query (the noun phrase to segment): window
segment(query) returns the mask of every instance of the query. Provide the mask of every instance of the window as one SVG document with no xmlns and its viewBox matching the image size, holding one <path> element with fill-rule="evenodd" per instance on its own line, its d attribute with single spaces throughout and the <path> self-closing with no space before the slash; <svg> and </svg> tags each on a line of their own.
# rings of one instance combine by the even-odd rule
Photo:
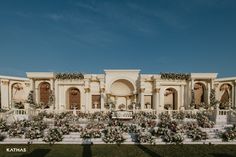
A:
<svg viewBox="0 0 236 157">
<path fill-rule="evenodd" d="M 92 109 L 100 109 L 101 107 L 101 96 L 99 95 L 92 95 Z"/>
<path fill-rule="evenodd" d="M 153 108 L 152 95 L 145 95 L 144 97 L 144 101 L 145 109 L 152 109 Z"/>
</svg>

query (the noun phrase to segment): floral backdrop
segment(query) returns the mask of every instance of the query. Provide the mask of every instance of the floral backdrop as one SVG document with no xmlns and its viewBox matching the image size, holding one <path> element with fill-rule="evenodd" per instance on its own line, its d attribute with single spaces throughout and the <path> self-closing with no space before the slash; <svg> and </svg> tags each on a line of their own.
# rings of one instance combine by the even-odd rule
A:
<svg viewBox="0 0 236 157">
<path fill-rule="evenodd" d="M 45 142 L 51 144 L 62 141 L 65 135 L 68 135 L 74 132 L 79 134 L 81 139 L 100 139 L 105 143 L 122 143 L 130 139 L 135 143 L 144 143 L 155 144 L 156 141 L 162 141 L 168 143 L 181 143 L 186 139 L 190 139 L 193 141 L 200 141 L 210 138 L 204 128 L 214 128 L 214 123 L 208 117 L 210 116 L 205 112 L 200 112 L 196 114 L 180 112 L 175 112 L 171 115 L 167 113 L 162 113 L 158 115 L 155 115 L 151 113 L 144 112 L 134 113 L 132 120 L 120 120 L 111 118 L 111 113 L 96 112 L 91 114 L 79 112 L 77 115 L 67 112 L 67 113 L 54 114 L 52 113 L 42 112 L 28 120 L 22 120 L 11 123 L 7 123 L 6 120 L 0 120 L 0 142 L 7 138 L 23 138 L 31 140 L 35 140 L 40 139 Z M 231 141 L 236 139 L 236 131 L 235 127 L 226 128 L 225 131 L 216 133 L 224 141 Z"/>
</svg>

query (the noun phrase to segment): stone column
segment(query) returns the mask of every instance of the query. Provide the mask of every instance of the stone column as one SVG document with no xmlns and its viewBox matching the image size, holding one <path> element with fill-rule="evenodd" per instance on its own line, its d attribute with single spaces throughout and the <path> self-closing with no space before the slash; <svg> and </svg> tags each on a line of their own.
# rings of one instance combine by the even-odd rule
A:
<svg viewBox="0 0 236 157">
<path fill-rule="evenodd" d="M 145 107 L 144 104 L 145 106 L 144 101 L 144 94 L 145 88 L 141 88 L 140 91 L 140 100 L 141 110 L 144 110 L 145 108 Z"/>
<path fill-rule="evenodd" d="M 159 97 L 159 108 L 160 110 L 164 110 L 164 92 L 165 92 L 163 88 L 160 88 Z"/>
<path fill-rule="evenodd" d="M 55 86 L 54 97 L 54 103 L 55 109 L 59 109 L 58 104 L 59 104 L 58 99 L 58 92 L 59 94 L 58 89 L 58 84 L 59 83 L 55 82 Z M 66 93 L 65 92 L 65 94 L 66 94 Z"/>
<path fill-rule="evenodd" d="M 124 97 L 126 98 L 125 110 L 128 110 L 128 104 L 129 96 Z"/>
<path fill-rule="evenodd" d="M 154 92 L 153 97 L 153 104 L 154 102 L 153 106 L 154 104 L 154 108 L 157 112 L 159 108 L 159 102 L 160 104 L 159 100 L 160 102 L 159 98 L 160 100 L 160 88 L 155 88 L 153 94 Z"/>
<path fill-rule="evenodd" d="M 0 106 L 4 109 L 8 109 L 10 108 L 9 99 L 9 87 L 8 89 L 9 84 L 9 80 L 1 80 L 1 105 L 3 106 Z"/>
<path fill-rule="evenodd" d="M 106 99 L 105 101 L 106 94 L 105 96 L 105 87 L 104 80 L 105 79 L 101 78 L 99 80 L 100 86 L 100 90 L 101 100 L 100 104 L 101 102 L 101 111 L 104 111 L 104 107 Z"/>
<path fill-rule="evenodd" d="M 195 80 L 193 78 L 191 81 L 191 88 L 189 88 L 188 101 L 188 107 L 190 110 L 191 106 L 192 105 L 190 105 L 192 101 L 192 90 L 194 90 L 194 84 Z"/>
<path fill-rule="evenodd" d="M 184 108 L 185 104 L 184 93 L 184 85 L 181 85 L 181 89 L 180 87 L 181 91 L 181 104 L 180 109 Z"/>
<path fill-rule="evenodd" d="M 34 79 L 31 78 L 30 81 L 30 90 L 34 91 L 35 87 L 35 83 Z"/>
<path fill-rule="evenodd" d="M 36 97 L 35 84 L 35 80 L 31 78 L 30 81 L 30 91 L 33 91 L 33 101 L 36 102 Z"/>
<path fill-rule="evenodd" d="M 193 91 L 194 87 L 194 79 L 192 79 L 191 82 L 191 88 Z"/>
<path fill-rule="evenodd" d="M 13 98 L 12 93 L 12 89 L 13 91 L 12 86 L 14 84 L 10 83 L 10 82 L 9 80 L 8 87 L 8 103 L 10 108 L 13 108 L 14 106 L 12 99 Z"/>
<path fill-rule="evenodd" d="M 90 100 L 89 96 L 90 98 L 90 89 L 89 88 L 85 88 L 85 104 L 83 104 L 84 106 L 82 110 L 84 112 L 91 112 L 92 106 L 91 102 L 88 100 Z"/>
<path fill-rule="evenodd" d="M 65 91 L 64 86 L 65 85 L 60 85 L 58 88 L 59 97 L 58 98 L 58 105 L 57 103 L 58 107 L 59 110 L 64 110 L 69 109 L 68 99 L 67 96 L 68 98 L 68 93 Z"/>
<path fill-rule="evenodd" d="M 101 103 L 100 101 L 101 105 L 101 111 L 104 111 L 105 97 L 105 88 L 102 88 L 100 89 L 101 93 L 100 91 L 101 95 Z"/>
<path fill-rule="evenodd" d="M 236 81 L 235 79 L 234 86 L 234 95 L 233 100 L 234 98 L 234 102 L 233 106 L 236 107 Z"/>
<path fill-rule="evenodd" d="M 55 107 L 55 97 L 54 84 L 54 80 L 52 79 L 50 79 L 50 87 L 51 93 L 53 97 L 54 101 L 53 99 L 52 106 L 50 108 L 52 107 L 53 110 Z"/>
<path fill-rule="evenodd" d="M 208 97 L 207 101 L 208 99 L 207 103 L 210 104 L 210 100 L 211 86 L 211 82 L 208 82 L 207 85 L 207 89 L 208 96 L 207 99 Z"/>
</svg>

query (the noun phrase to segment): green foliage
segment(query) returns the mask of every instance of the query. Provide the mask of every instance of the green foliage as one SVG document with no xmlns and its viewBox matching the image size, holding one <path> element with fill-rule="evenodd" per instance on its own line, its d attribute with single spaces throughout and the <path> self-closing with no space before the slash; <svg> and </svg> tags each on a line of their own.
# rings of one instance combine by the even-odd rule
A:
<svg viewBox="0 0 236 157">
<path fill-rule="evenodd" d="M 214 89 L 211 89 L 210 96 L 210 105 L 214 107 L 216 107 L 217 103 L 218 103 L 220 102 L 216 100 L 215 91 Z"/>
<path fill-rule="evenodd" d="M 34 100 L 33 96 L 34 92 L 32 89 L 29 93 L 28 97 L 27 98 L 27 103 L 31 104 L 32 106 L 34 104 Z"/>
<path fill-rule="evenodd" d="M 56 75 L 56 79 L 60 80 L 64 80 L 68 79 L 73 80 L 80 79 L 84 79 L 84 75 L 81 73 L 57 73 Z"/>
<path fill-rule="evenodd" d="M 236 129 L 235 125 L 232 127 L 226 128 L 226 131 L 222 133 L 221 132 L 221 136 L 222 140 L 227 142 L 233 140 L 235 140 L 236 138 Z"/>
<path fill-rule="evenodd" d="M 197 113 L 197 118 L 196 116 L 198 124 L 198 125 L 203 128 L 213 128 L 214 126 L 214 122 L 209 120 L 209 119 L 206 113 L 202 112 L 204 113 Z"/>
<path fill-rule="evenodd" d="M 182 73 L 160 73 L 161 75 L 161 79 L 174 80 L 190 80 L 191 76 L 190 74 Z"/>
<path fill-rule="evenodd" d="M 24 109 L 24 104 L 21 102 L 15 102 L 14 105 L 15 108 L 20 109 Z"/>
</svg>

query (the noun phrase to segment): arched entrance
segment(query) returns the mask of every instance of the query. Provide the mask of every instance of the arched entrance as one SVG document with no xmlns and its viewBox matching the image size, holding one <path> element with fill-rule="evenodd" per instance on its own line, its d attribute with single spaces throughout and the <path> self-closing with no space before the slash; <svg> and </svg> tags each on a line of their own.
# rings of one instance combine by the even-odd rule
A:
<svg viewBox="0 0 236 157">
<path fill-rule="evenodd" d="M 73 87 L 69 89 L 68 90 L 68 109 L 74 109 L 74 108 L 79 110 L 81 109 L 80 105 L 81 106 L 80 102 L 81 102 L 80 92 L 78 88 Z"/>
<path fill-rule="evenodd" d="M 222 86 L 221 84 L 220 91 L 221 95 L 220 104 L 219 108 L 222 109 L 226 109 L 230 107 L 231 105 L 232 96 L 231 95 L 232 86 L 229 84 L 223 84 Z"/>
<path fill-rule="evenodd" d="M 20 83 L 14 83 L 12 86 L 11 93 L 12 99 L 12 103 L 22 103 L 25 99 L 24 95 L 26 94 L 24 94 L 23 85 Z"/>
<path fill-rule="evenodd" d="M 41 102 L 43 106 L 44 105 L 43 107 L 47 107 L 45 108 L 49 107 L 49 100 L 51 91 L 50 86 L 51 85 L 47 82 L 42 82 L 41 84 L 40 82 L 39 88 L 40 92 L 39 90 L 39 96 L 40 104 Z"/>
<path fill-rule="evenodd" d="M 117 110 L 118 109 L 120 109 L 125 110 L 129 108 L 129 104 L 130 106 L 134 100 L 134 87 L 132 83 L 128 80 L 124 79 L 119 79 L 115 81 L 111 84 L 110 91 L 110 98 L 115 102 Z"/>
<path fill-rule="evenodd" d="M 178 109 L 178 97 L 176 89 L 172 88 L 168 88 L 165 90 L 164 97 L 164 107 L 165 109 L 176 110 Z"/>
<path fill-rule="evenodd" d="M 206 88 L 204 84 L 200 83 L 195 83 L 194 86 L 194 98 L 195 108 L 198 109 L 200 108 L 198 107 L 204 107 L 206 102 L 205 95 L 206 91 L 205 93 Z"/>
</svg>

